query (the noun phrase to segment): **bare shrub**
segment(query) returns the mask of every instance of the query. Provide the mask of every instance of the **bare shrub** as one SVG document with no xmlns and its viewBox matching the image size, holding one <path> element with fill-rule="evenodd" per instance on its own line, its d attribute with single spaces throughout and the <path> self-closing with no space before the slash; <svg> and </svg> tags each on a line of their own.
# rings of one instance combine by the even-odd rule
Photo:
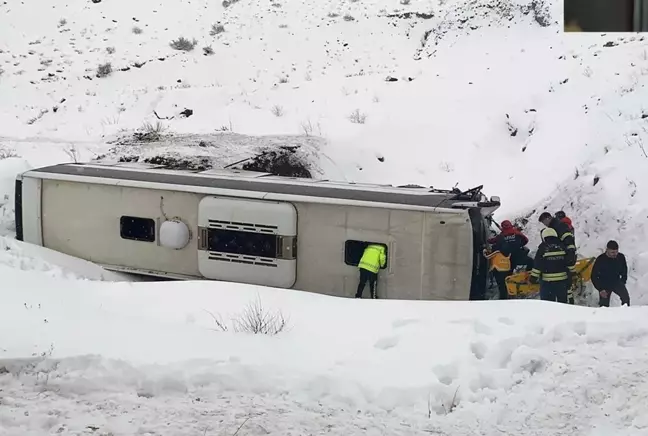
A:
<svg viewBox="0 0 648 436">
<path fill-rule="evenodd" d="M 215 23 L 217 24 L 212 24 L 211 28 L 210 33 L 211 36 L 215 36 L 221 33 L 225 32 L 225 30 L 224 25 L 223 25 L 219 23 Z"/>
<path fill-rule="evenodd" d="M 289 80 L 288 76 L 281 76 L 278 81 L 279 81 L 280 84 L 285 84 L 289 82 Z"/>
<path fill-rule="evenodd" d="M 309 118 L 301 123 L 300 125 L 303 132 L 305 136 L 311 136 L 316 128 L 317 128 L 317 132 L 321 137 L 321 127 L 319 123 L 318 122 L 315 126 Z"/>
<path fill-rule="evenodd" d="M 347 13 L 343 17 L 344 21 L 350 22 L 351 21 L 355 21 L 355 18 L 351 15 Z"/>
<path fill-rule="evenodd" d="M 0 76 L 2 76 L 5 72 L 5 70 L 0 67 Z"/>
<path fill-rule="evenodd" d="M 203 46 L 203 51 L 204 55 L 209 56 L 214 54 L 214 51 L 212 47 L 210 46 L 205 46 L 204 48 Z"/>
<path fill-rule="evenodd" d="M 365 124 L 367 116 L 367 115 L 363 113 L 358 109 L 356 109 L 348 117 L 351 122 L 357 124 Z"/>
<path fill-rule="evenodd" d="M 288 320 L 281 311 L 272 312 L 263 307 L 260 297 L 257 296 L 255 300 L 247 304 L 243 311 L 234 315 L 231 320 L 232 331 L 239 333 L 247 333 L 267 335 L 277 335 L 286 329 L 288 325 Z M 212 318 L 216 326 L 215 330 L 226 332 L 230 330 L 227 324 L 220 316 L 209 311 L 205 310 Z"/>
<path fill-rule="evenodd" d="M 271 312 L 264 308 L 259 297 L 254 301 L 249 303 L 245 309 L 232 320 L 233 328 L 234 332 L 242 332 L 255 334 L 276 335 L 282 332 L 287 326 L 287 320 L 284 316 L 281 311 Z"/>
<path fill-rule="evenodd" d="M 106 50 L 107 53 L 112 55 L 112 53 L 113 55 L 116 51 L 115 47 L 107 47 Z"/>
<path fill-rule="evenodd" d="M 74 144 L 70 144 L 69 146 L 64 149 L 64 151 L 68 157 L 69 157 L 72 162 L 76 163 L 80 162 L 80 154 L 78 150 Z"/>
<path fill-rule="evenodd" d="M 19 157 L 15 150 L 1 146 L 0 147 L 0 160 L 3 160 L 9 158 L 15 157 Z"/>
<path fill-rule="evenodd" d="M 164 132 L 166 131 L 166 127 L 159 121 L 154 124 L 147 122 L 143 123 L 143 124 L 138 131 L 134 133 L 134 139 L 138 141 L 149 142 L 155 142 L 159 141 L 162 137 Z"/>
<path fill-rule="evenodd" d="M 97 68 L 97 77 L 102 78 L 110 76 L 112 74 L 113 70 L 112 66 L 110 62 L 106 62 L 108 63 L 100 64 Z"/>
<path fill-rule="evenodd" d="M 330 12 L 326 15 L 330 18 L 335 18 L 339 17 L 339 14 L 335 12 Z"/>
<path fill-rule="evenodd" d="M 132 33 L 138 35 L 143 33 L 143 31 L 140 27 L 136 26 L 135 25 L 132 29 Z"/>
<path fill-rule="evenodd" d="M 283 107 L 279 105 L 274 105 L 271 110 L 272 114 L 276 116 L 277 117 L 281 117 L 285 114 L 284 109 Z"/>
<path fill-rule="evenodd" d="M 170 47 L 176 50 L 184 51 L 188 52 L 193 50 L 198 43 L 196 39 L 190 40 L 182 36 L 177 39 L 170 42 Z"/>
<path fill-rule="evenodd" d="M 278 27 L 282 29 L 284 29 L 288 28 L 288 25 L 286 24 L 280 24 Z"/>
<path fill-rule="evenodd" d="M 400 4 L 406 6 L 410 4 L 411 2 L 411 0 L 400 0 Z"/>
<path fill-rule="evenodd" d="M 58 23 L 58 27 L 61 28 L 59 27 L 64 27 L 67 23 L 67 19 L 63 18 L 61 18 Z"/>
</svg>

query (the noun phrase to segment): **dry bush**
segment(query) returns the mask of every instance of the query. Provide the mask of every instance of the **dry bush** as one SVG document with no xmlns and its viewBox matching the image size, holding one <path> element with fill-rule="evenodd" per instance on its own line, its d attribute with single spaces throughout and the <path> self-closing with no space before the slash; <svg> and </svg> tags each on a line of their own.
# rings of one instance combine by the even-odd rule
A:
<svg viewBox="0 0 648 436">
<path fill-rule="evenodd" d="M 170 42 L 170 47 L 176 50 L 184 51 L 188 52 L 193 50 L 198 43 L 196 39 L 190 40 L 182 36 L 177 39 Z"/>
<path fill-rule="evenodd" d="M 143 124 L 138 131 L 134 133 L 134 139 L 138 141 L 151 142 L 155 142 L 161 139 L 166 128 L 159 120 L 154 124 L 147 122 L 143 123 Z"/>
<path fill-rule="evenodd" d="M 365 124 L 367 116 L 367 115 L 363 113 L 358 109 L 357 109 L 351 113 L 348 118 L 352 123 L 357 124 Z"/>
<path fill-rule="evenodd" d="M 107 53 L 112 55 L 112 53 L 113 55 L 116 51 L 115 47 L 107 47 L 106 50 Z"/>
<path fill-rule="evenodd" d="M 232 330 L 238 333 L 245 333 L 269 335 L 276 335 L 284 331 L 288 325 L 288 319 L 283 315 L 281 311 L 272 312 L 264 308 L 259 296 L 255 300 L 247 304 L 245 308 L 239 313 L 234 315 L 231 320 Z M 230 331 L 227 323 L 223 321 L 221 317 L 205 310 L 213 319 L 217 330 L 225 332 Z"/>
<path fill-rule="evenodd" d="M 210 46 L 206 46 L 204 47 L 203 48 L 203 54 L 207 56 L 210 56 L 214 54 L 214 51 L 212 47 Z"/>
<path fill-rule="evenodd" d="M 0 160 L 3 160 L 9 158 L 15 157 L 19 157 L 19 155 L 12 149 L 4 147 L 5 146 L 0 146 Z"/>
<path fill-rule="evenodd" d="M 279 105 L 274 105 L 271 110 L 272 114 L 276 116 L 277 117 L 282 117 L 285 113 L 283 107 Z"/>
<path fill-rule="evenodd" d="M 140 27 L 136 26 L 135 25 L 132 29 L 132 33 L 138 35 L 143 33 L 143 31 Z"/>
<path fill-rule="evenodd" d="M 343 17 L 344 21 L 349 21 L 347 22 L 354 21 L 355 21 L 355 19 L 352 15 L 348 14 L 345 14 Z"/>
<path fill-rule="evenodd" d="M 102 78 L 110 76 L 112 74 L 113 70 L 112 66 L 110 62 L 106 62 L 108 63 L 100 64 L 97 68 L 97 77 Z"/>
<path fill-rule="evenodd" d="M 211 36 L 215 36 L 221 33 L 225 32 L 225 30 L 224 25 L 220 24 L 221 23 L 216 23 L 211 26 L 210 34 Z"/>
</svg>

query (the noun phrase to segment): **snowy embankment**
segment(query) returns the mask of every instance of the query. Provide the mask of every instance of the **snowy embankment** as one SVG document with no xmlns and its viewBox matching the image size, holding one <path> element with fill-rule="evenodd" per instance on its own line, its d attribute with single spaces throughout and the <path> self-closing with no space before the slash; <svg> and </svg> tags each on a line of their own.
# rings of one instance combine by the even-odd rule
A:
<svg viewBox="0 0 648 436">
<path fill-rule="evenodd" d="M 648 373 L 648 308 L 598 310 L 531 301 L 474 303 L 347 300 L 299 292 L 221 283 L 110 284 L 70 281 L 57 281 L 4 269 L 0 311 L 0 403 L 0 433 L 7 435 L 77 434 L 92 427 L 101 435 L 155 434 L 159 435 L 232 434 L 244 423 L 242 434 L 318 434 L 326 429 L 331 434 L 484 434 L 622 436 L 638 435 L 648 430 L 644 409 L 648 394 L 644 381 Z M 274 337 L 235 331 L 235 322 L 256 301 L 267 315 L 283 314 L 288 328 Z M 229 329 L 223 332 L 215 318 Z"/>
</svg>

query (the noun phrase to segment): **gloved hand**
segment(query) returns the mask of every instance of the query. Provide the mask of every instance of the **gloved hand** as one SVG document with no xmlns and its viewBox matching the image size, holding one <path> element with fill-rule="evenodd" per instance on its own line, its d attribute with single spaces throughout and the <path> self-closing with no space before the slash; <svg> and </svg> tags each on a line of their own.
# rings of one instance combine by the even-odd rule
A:
<svg viewBox="0 0 648 436">
<path fill-rule="evenodd" d="M 532 284 L 537 284 L 539 281 L 538 277 L 530 275 L 529 278 L 529 282 Z"/>
</svg>

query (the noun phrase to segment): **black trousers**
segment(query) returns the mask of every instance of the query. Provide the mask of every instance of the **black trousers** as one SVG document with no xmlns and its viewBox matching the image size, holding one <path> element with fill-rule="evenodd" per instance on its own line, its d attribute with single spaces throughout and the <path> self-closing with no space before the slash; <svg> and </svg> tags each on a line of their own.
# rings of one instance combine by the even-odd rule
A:
<svg viewBox="0 0 648 436">
<path fill-rule="evenodd" d="M 548 301 L 563 303 L 568 303 L 568 293 L 570 285 L 569 279 L 564 281 L 552 282 L 547 282 L 543 281 L 540 285 L 540 294 L 541 300 Z"/>
<path fill-rule="evenodd" d="M 630 300 L 628 290 L 624 284 L 618 284 L 610 289 L 606 289 L 606 291 L 615 293 L 619 296 L 621 300 L 621 305 L 626 304 L 630 307 Z M 607 298 L 602 298 L 604 297 L 599 296 L 599 307 L 610 307 L 610 300 L 611 294 L 608 294 Z"/>
<path fill-rule="evenodd" d="M 377 298 L 376 290 L 377 280 L 378 274 L 364 269 L 360 268 L 360 275 L 359 282 L 355 298 L 361 298 L 366 284 L 369 281 L 370 295 L 373 300 Z"/>
<path fill-rule="evenodd" d="M 505 272 L 494 270 L 493 273 L 498 286 L 499 292 L 499 299 L 502 300 L 508 299 L 508 291 L 506 287 L 505 279 L 509 276 L 512 275 L 512 271 L 503 271 Z"/>
</svg>

